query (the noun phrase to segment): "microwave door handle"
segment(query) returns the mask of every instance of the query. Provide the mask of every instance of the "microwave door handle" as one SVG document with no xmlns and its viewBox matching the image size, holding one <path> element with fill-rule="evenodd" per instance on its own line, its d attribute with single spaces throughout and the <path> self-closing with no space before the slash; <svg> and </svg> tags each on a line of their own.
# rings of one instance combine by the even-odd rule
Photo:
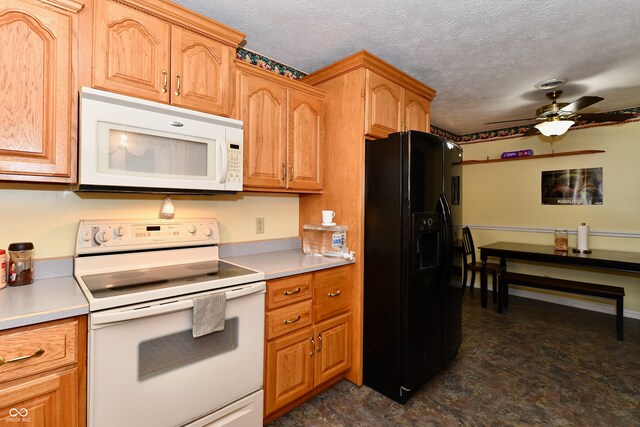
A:
<svg viewBox="0 0 640 427">
<path fill-rule="evenodd" d="M 226 143 L 224 143 L 217 141 L 217 149 L 218 151 L 217 162 L 216 162 L 219 167 L 217 167 L 218 174 L 215 180 L 219 183 L 225 183 L 226 179 L 228 160 L 228 156 L 226 148 Z"/>
</svg>

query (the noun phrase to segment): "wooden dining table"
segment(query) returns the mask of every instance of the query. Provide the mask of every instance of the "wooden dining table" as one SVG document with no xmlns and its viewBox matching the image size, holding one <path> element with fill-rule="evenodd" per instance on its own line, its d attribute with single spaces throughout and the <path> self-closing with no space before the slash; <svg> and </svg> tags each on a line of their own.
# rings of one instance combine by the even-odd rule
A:
<svg viewBox="0 0 640 427">
<path fill-rule="evenodd" d="M 572 266 L 592 268 L 598 270 L 605 270 L 619 272 L 627 272 L 640 273 L 640 252 L 617 251 L 593 249 L 591 253 L 577 253 L 570 249 L 565 252 L 555 251 L 554 246 L 511 242 L 498 242 L 480 246 L 480 258 L 483 265 L 481 273 L 481 306 L 486 308 L 488 291 L 487 282 L 487 272 L 486 265 L 488 257 L 495 257 L 500 258 L 500 264 L 503 270 L 507 270 L 507 260 L 533 261 L 562 266 Z"/>
</svg>

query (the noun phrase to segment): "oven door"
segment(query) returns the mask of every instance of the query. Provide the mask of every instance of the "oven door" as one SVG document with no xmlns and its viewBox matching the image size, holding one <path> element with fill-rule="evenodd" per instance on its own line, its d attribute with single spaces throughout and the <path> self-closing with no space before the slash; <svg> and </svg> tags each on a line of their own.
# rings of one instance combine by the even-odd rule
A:
<svg viewBox="0 0 640 427">
<path fill-rule="evenodd" d="M 209 418 L 214 412 L 262 389 L 263 373 L 264 300 L 265 282 L 260 282 L 216 291 L 226 293 L 225 329 L 193 340 L 192 335 L 192 298 L 213 293 L 208 292 L 90 314 L 88 384 L 88 424 L 95 427 L 130 426 L 173 426 L 187 424 L 204 417 Z M 252 406 L 262 419 L 262 402 Z"/>
</svg>

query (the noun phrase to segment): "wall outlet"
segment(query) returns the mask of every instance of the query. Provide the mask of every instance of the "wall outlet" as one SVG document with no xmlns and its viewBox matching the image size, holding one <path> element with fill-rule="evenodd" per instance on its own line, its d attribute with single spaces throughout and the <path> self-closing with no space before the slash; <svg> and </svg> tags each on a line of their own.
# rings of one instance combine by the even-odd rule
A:
<svg viewBox="0 0 640 427">
<path fill-rule="evenodd" d="M 256 234 L 263 234 L 264 232 L 264 218 L 256 218 Z"/>
</svg>

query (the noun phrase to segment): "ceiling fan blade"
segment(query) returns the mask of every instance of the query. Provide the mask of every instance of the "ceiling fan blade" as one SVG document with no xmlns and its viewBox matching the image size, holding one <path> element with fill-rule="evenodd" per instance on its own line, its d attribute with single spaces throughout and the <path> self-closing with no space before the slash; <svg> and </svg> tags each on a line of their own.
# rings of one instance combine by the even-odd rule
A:
<svg viewBox="0 0 640 427">
<path fill-rule="evenodd" d="M 634 113 L 594 113 L 592 114 L 579 114 L 578 117 L 579 120 L 583 120 L 597 122 L 621 122 L 635 117 Z"/>
<path fill-rule="evenodd" d="M 534 120 L 537 118 L 535 117 L 531 118 L 527 118 L 508 120 L 498 121 L 483 123 L 486 124 L 497 124 L 502 123 L 517 122 Z"/>
<path fill-rule="evenodd" d="M 596 96 L 585 96 L 578 99 L 567 105 L 558 111 L 558 113 L 573 113 L 603 100 L 604 98 Z"/>
<path fill-rule="evenodd" d="M 532 126 L 521 136 L 530 136 L 535 135 L 540 133 L 538 129 L 533 126 Z"/>
</svg>

